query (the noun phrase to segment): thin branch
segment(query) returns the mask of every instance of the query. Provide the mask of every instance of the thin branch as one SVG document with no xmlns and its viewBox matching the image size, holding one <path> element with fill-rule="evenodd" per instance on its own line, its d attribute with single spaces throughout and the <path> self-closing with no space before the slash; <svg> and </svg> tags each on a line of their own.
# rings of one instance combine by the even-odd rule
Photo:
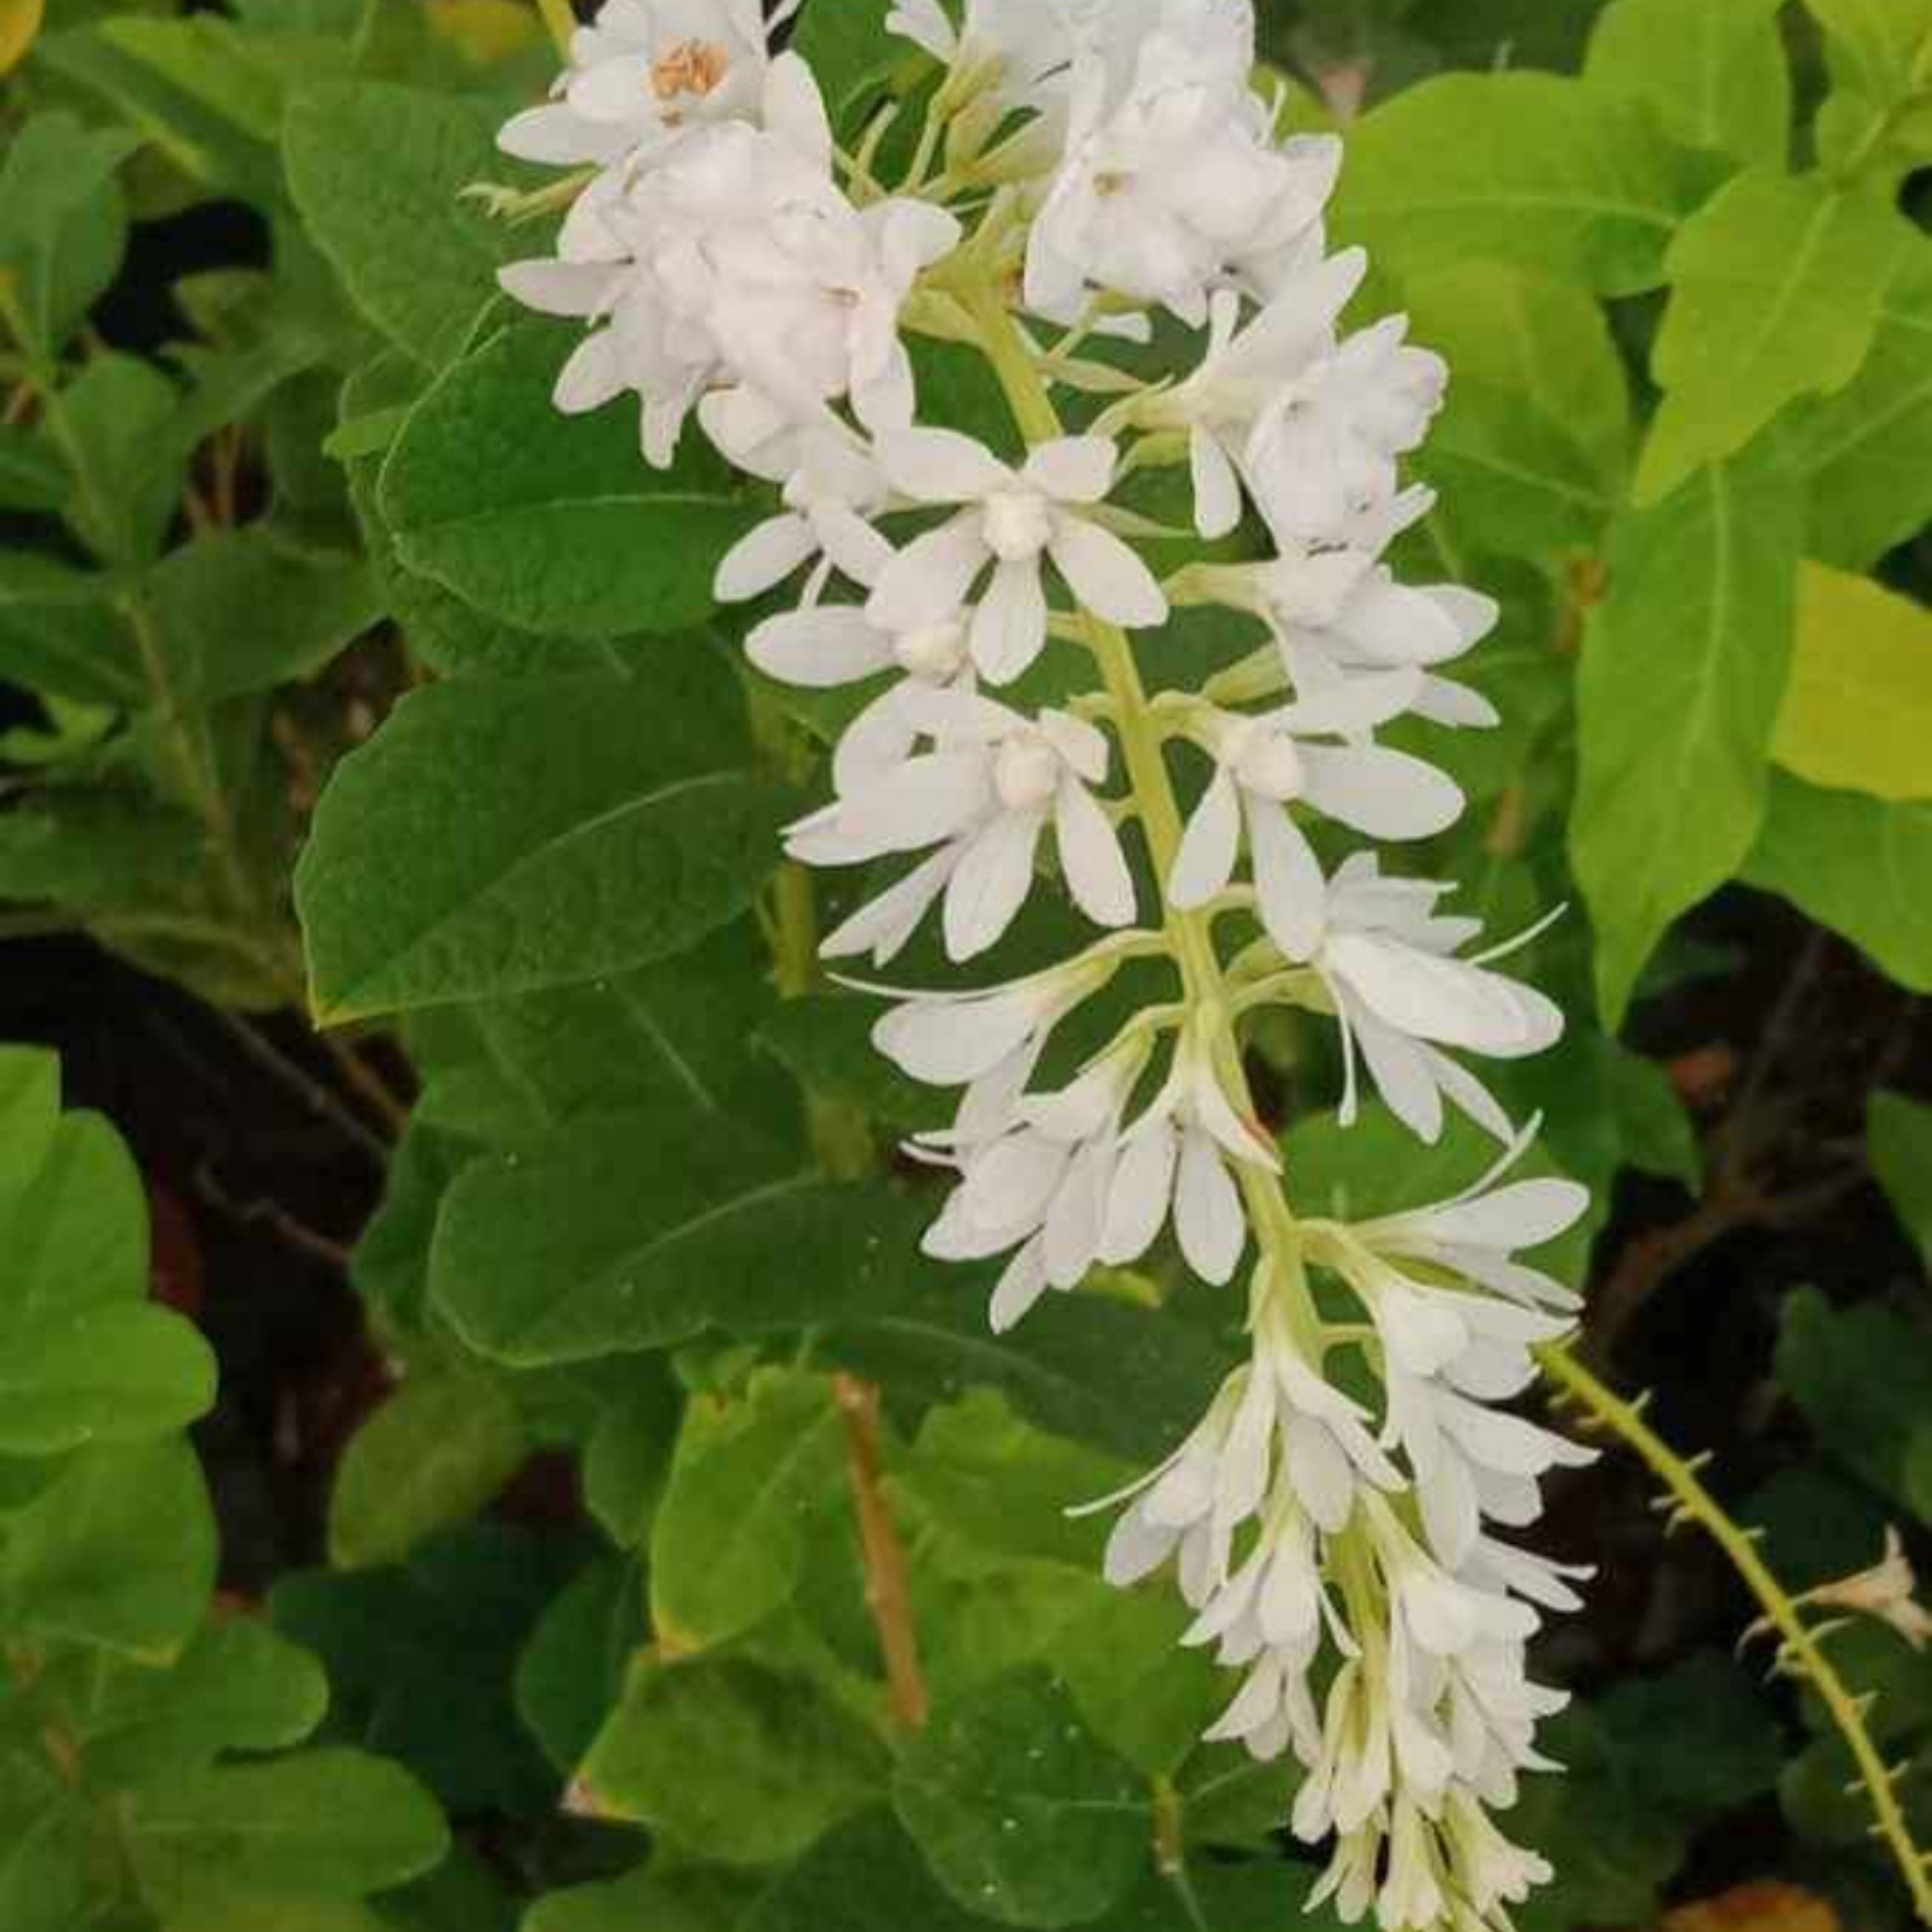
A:
<svg viewBox="0 0 1932 1932">
<path fill-rule="evenodd" d="M 410 1124 L 412 1110 L 376 1068 L 358 1051 L 354 1042 L 334 1033 L 322 1031 L 314 1036 L 353 1090 L 368 1104 L 388 1130 L 392 1138 L 399 1137 Z"/>
<path fill-rule="evenodd" d="M 1539 1352 L 1544 1370 L 1562 1392 L 1601 1429 L 1619 1438 L 1661 1482 L 1674 1504 L 1670 1525 L 1694 1522 L 1715 1542 L 1762 1609 L 1766 1618 L 1782 1640 L 1781 1658 L 1812 1686 L 1848 1748 L 1876 1820 L 1876 1835 L 1885 1842 L 1905 1880 L 1920 1923 L 1932 1927 L 1932 1876 L 1926 1855 L 1916 1844 L 1888 1768 L 1864 1720 L 1869 1701 L 1853 1693 L 1822 1651 L 1822 1633 L 1808 1624 L 1798 1606 L 1758 1552 L 1755 1536 L 1732 1518 L 1700 1480 L 1695 1464 L 1678 1454 L 1643 1420 L 1639 1406 L 1616 1396 L 1565 1350 L 1550 1348 Z"/>
<path fill-rule="evenodd" d="M 879 1390 L 851 1376 L 841 1375 L 835 1381 L 835 1397 L 847 1434 L 848 1469 L 864 1552 L 868 1603 L 885 1664 L 893 1715 L 910 1732 L 923 1729 L 929 1714 L 929 1698 L 920 1663 L 905 1555 L 884 1492 Z"/>
<path fill-rule="evenodd" d="M 327 1120 L 351 1143 L 380 1166 L 386 1168 L 391 1155 L 388 1146 L 330 1090 L 302 1068 L 253 1025 L 236 1014 L 210 1008 L 216 1020 L 249 1058 L 301 1099 L 319 1117 Z"/>
<path fill-rule="evenodd" d="M 346 1274 L 352 1258 L 351 1249 L 313 1230 L 274 1201 L 264 1198 L 244 1202 L 231 1196 L 216 1178 L 212 1169 L 205 1164 L 198 1169 L 196 1178 L 196 1192 L 218 1211 L 244 1225 L 266 1226 L 292 1248 L 342 1273 Z"/>
</svg>

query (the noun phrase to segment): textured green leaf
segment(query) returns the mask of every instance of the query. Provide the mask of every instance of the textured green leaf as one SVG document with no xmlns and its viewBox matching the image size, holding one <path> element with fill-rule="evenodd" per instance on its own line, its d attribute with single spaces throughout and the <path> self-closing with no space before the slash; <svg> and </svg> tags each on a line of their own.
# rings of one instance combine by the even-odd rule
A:
<svg viewBox="0 0 1932 1932">
<path fill-rule="evenodd" d="M 1235 1687 L 1209 1650 L 1181 1646 L 1194 1616 L 1176 1592 L 1164 1588 L 1124 1592 L 1108 1588 L 1098 1594 L 1089 1610 L 1058 1635 L 1050 1660 L 1066 1682 L 1082 1719 L 1096 1738 L 1150 1778 L 1173 1778 L 1196 1751 L 1204 1732 L 1231 1700 Z"/>
<path fill-rule="evenodd" d="M 251 1618 L 236 1617 L 206 1625 L 178 1659 L 166 1666 L 88 1658 L 70 1672 L 74 1696 L 66 1706 L 70 1732 L 84 1754 L 89 1784 L 103 1790 L 156 1784 L 204 1767 L 229 1751 L 262 1752 L 290 1748 L 306 1739 L 321 1720 L 328 1706 L 328 1684 L 315 1660 Z M 55 1691 L 65 1702 L 64 1682 Z"/>
<path fill-rule="evenodd" d="M 607 1810 L 651 1826 L 697 1856 L 735 1866 L 775 1865 L 798 1858 L 828 1832 L 880 1799 L 887 1760 L 878 1740 L 809 1680 L 784 1677 L 743 1661 L 700 1658 L 644 1669 L 607 1726 L 583 1772 L 584 1780 Z"/>
<path fill-rule="evenodd" d="M 1363 244 L 1402 277 L 1478 256 L 1547 273 L 1610 295 L 1637 293 L 1664 279 L 1664 255 L 1681 218 L 1695 202 L 1709 172 L 1672 148 L 1643 110 L 1574 80 L 1522 73 L 1442 76 L 1397 95 L 1355 124 L 1334 214 L 1338 238 Z"/>
<path fill-rule="evenodd" d="M 659 1874 L 642 1870 L 608 1883 L 578 1886 L 550 1894 L 538 1902 L 523 1923 L 520 1932 L 743 1932 L 739 1915 L 757 1893 L 752 1883 L 733 1875 L 689 1866 Z M 947 1932 L 947 1928 L 934 1925 L 931 1932 Z M 833 1932 L 827 1927 L 814 1932 Z"/>
<path fill-rule="evenodd" d="M 1065 1687 L 1042 1671 L 1020 1673 L 941 1708 L 899 1762 L 893 1784 L 895 1808 L 946 1891 L 964 1908 L 1003 1924 L 1051 1928 L 1091 1921 L 1124 1899 L 1149 1861 L 1151 1822 L 1146 1787 L 1132 1768 L 1102 1747 L 1086 1729 Z"/>
<path fill-rule="evenodd" d="M 768 869 L 783 800 L 748 770 L 752 758 L 728 676 L 704 654 L 669 648 L 650 676 L 561 678 L 538 688 L 469 680 L 418 692 L 404 701 L 371 744 L 343 763 L 325 796 L 296 880 L 318 1011 L 329 1020 L 575 984 L 676 953 L 746 910 Z"/>
<path fill-rule="evenodd" d="M 351 1441 L 339 1466 L 328 1517 L 331 1558 L 340 1568 L 365 1567 L 404 1560 L 427 1538 L 477 1513 L 494 1498 L 523 1462 L 530 1448 L 522 1417 L 512 1396 L 498 1379 L 452 1370 L 431 1369 L 409 1379 L 370 1417 Z"/>
<path fill-rule="evenodd" d="M 1811 484 L 1810 550 L 1824 561 L 1853 570 L 1868 569 L 1886 550 L 1915 536 L 1932 515 L 1932 246 L 1920 240 L 1907 246 L 1904 266 L 1883 297 L 1875 341 L 1863 370 L 1846 389 L 1798 412 L 1793 438 L 1796 458 Z"/>
<path fill-rule="evenodd" d="M 734 1932 L 983 1932 L 987 1920 L 965 1911 L 933 1880 L 917 1849 L 890 1812 L 870 1813 L 828 1838 L 771 1886 Z M 712 1932 L 711 1926 L 699 1924 L 691 1932 Z"/>
<path fill-rule="evenodd" d="M 548 636 L 579 637 L 676 630 L 701 622 L 715 608 L 711 588 L 718 563 L 756 514 L 734 499 L 731 474 L 694 431 L 686 436 L 674 467 L 661 472 L 643 461 L 632 409 L 623 403 L 584 418 L 563 416 L 550 401 L 556 376 L 578 332 L 545 322 L 512 326 L 447 370 L 416 409 L 382 470 L 380 502 L 405 566 L 435 579 L 494 616 Z"/>
<path fill-rule="evenodd" d="M 890 1306 L 914 1259 L 920 1215 L 886 1189 L 840 1186 L 799 1172 L 736 1128 L 672 1112 L 599 1117 L 578 1123 L 520 1152 L 472 1166 L 453 1187 L 438 1228 L 431 1265 L 432 1294 L 471 1346 L 496 1358 L 526 1366 L 672 1346 L 712 1327 L 737 1336 L 768 1334 Z"/>
<path fill-rule="evenodd" d="M 1860 791 L 1892 801 L 1932 798 L 1932 613 L 1868 580 L 1817 565 L 1807 565 L 1801 574 L 1796 652 L 1773 750 L 1779 765 L 1813 785 Z"/>
<path fill-rule="evenodd" d="M 1779 18 L 1784 0 L 1614 0 L 1598 19 L 1588 51 L 1586 73 L 1592 82 L 1651 105 L 1670 136 L 1688 146 L 1720 152 L 1740 162 L 1783 164 L 1790 146 L 1793 87 Z"/>
<path fill-rule="evenodd" d="M 44 1749 L 0 1748 L 0 1913 L 10 1932 L 69 1932 L 92 1913 L 96 1876 L 92 1865 L 92 1820 Z"/>
<path fill-rule="evenodd" d="M 1579 686 L 1582 770 L 1570 836 L 1571 858 L 1597 928 L 1598 998 L 1606 1022 L 1619 1024 L 1641 968 L 1673 920 L 1732 876 L 1753 848 L 1766 811 L 1771 744 L 1788 676 L 1793 636 L 1802 508 L 1793 479 L 1771 457 L 1707 470 L 1658 508 L 1627 515 L 1613 528 L 1610 548 L 1610 590 L 1587 635 Z"/>
<path fill-rule="evenodd" d="M 183 1439 L 170 1437 L 128 1445 L 92 1447 L 77 1451 L 38 1498 L 8 1518 L 0 1554 L 0 1621 L 21 1634 L 74 1641 L 140 1654 L 164 1654 L 178 1647 L 202 1619 L 214 1585 L 217 1550 L 213 1514 L 196 1456 Z"/>
<path fill-rule="evenodd" d="M 1868 1108 L 1868 1132 L 1872 1168 L 1894 1210 L 1932 1269 L 1932 1108 L 1896 1094 L 1880 1093 L 1873 1095 Z"/>
<path fill-rule="evenodd" d="M 1932 994 L 1932 802 L 1889 803 L 1856 793 L 1818 789 L 1782 774 L 1774 778 L 1766 825 L 1743 872 L 1748 883 L 1784 896 L 1814 920 L 1836 930 L 1869 955 L 1888 974 L 1911 991 Z"/>
<path fill-rule="evenodd" d="M 202 704 L 270 688 L 316 672 L 374 621 L 379 612 L 367 570 L 358 559 L 344 554 L 298 550 L 257 530 L 202 537 L 170 554 L 154 572 L 148 591 L 159 651 L 176 702 Z"/>
<path fill-rule="evenodd" d="M 396 1766 L 352 1750 L 330 1748 L 259 1763 L 219 1767 L 129 1794 L 122 1809 L 124 1838 L 146 1896 L 160 1906 L 194 1884 L 199 1872 L 216 1871 L 226 1883 L 312 1892 L 328 1897 L 356 1898 L 404 1882 L 433 1868 L 448 1850 L 448 1832 L 434 1800 Z"/>
<path fill-rule="evenodd" d="M 1599 305 L 1584 291 L 1513 268 L 1482 263 L 1449 268 L 1414 278 L 1404 290 L 1414 338 L 1444 356 L 1455 374 L 1447 406 L 1418 460 L 1418 472 L 1442 492 L 1446 514 L 1476 544 L 1508 556 L 1530 556 L 1593 542 L 1621 494 L 1630 457 L 1630 430 L 1628 380 Z"/>
<path fill-rule="evenodd" d="M 572 1776 L 588 1753 L 608 1712 L 621 1700 L 627 1668 L 648 1635 L 636 1564 L 612 1556 L 590 1564 L 548 1606 L 517 1662 L 514 1688 L 518 1714 L 560 1773 Z"/>
<path fill-rule="evenodd" d="M 305 90 L 289 109 L 284 135 L 290 189 L 304 223 L 362 310 L 406 353 L 440 368 L 460 352 L 481 310 L 496 294 L 496 272 L 519 248 L 518 232 L 462 193 L 480 182 L 502 179 L 508 165 L 494 148 L 494 133 L 500 116 L 486 104 L 382 82 L 364 81 Z"/>
<path fill-rule="evenodd" d="M 898 66 L 910 64 L 908 57 L 916 52 L 910 43 L 890 34 L 885 28 L 890 0 L 835 0 L 835 4 L 811 6 L 799 24 L 796 49 L 811 67 L 833 112 L 843 116 L 859 99 L 876 91 Z"/>
<path fill-rule="evenodd" d="M 1740 175 L 1687 223 L 1671 246 L 1667 262 L 1673 296 L 1652 359 L 1655 376 L 1666 393 L 1639 468 L 1637 501 L 1654 505 L 1700 468 L 1736 455 L 1785 406 L 1802 395 L 1840 392 L 1855 379 L 1874 345 L 1885 293 L 1902 258 L 1912 231 L 1872 198 L 1766 166 Z"/>
<path fill-rule="evenodd" d="M 623 1549 L 637 1548 L 648 1538 L 675 1451 L 682 1420 L 683 1395 L 664 1357 L 640 1356 L 625 1363 L 622 1389 L 602 1417 L 586 1448 L 584 1472 L 586 1504 L 611 1540 Z"/>
<path fill-rule="evenodd" d="M 88 792 L 50 788 L 0 816 L 0 898 L 52 902 L 83 910 L 153 904 L 179 894 L 198 872 L 206 835 L 186 815 L 171 814 L 139 792 Z"/>
<path fill-rule="evenodd" d="M 88 129 L 64 111 L 37 116 L 12 134 L 0 172 L 0 280 L 6 280 L 9 316 L 25 328 L 24 346 L 50 358 L 60 350 L 118 272 L 127 236 L 128 217 L 116 170 L 137 143 L 124 129 Z"/>
<path fill-rule="evenodd" d="M 1924 1390 L 1932 1383 L 1932 1337 L 1888 1310 L 1870 1306 L 1835 1310 L 1815 1290 L 1803 1289 L 1785 1298 L 1777 1356 L 1778 1378 L 1832 1454 L 1875 1490 L 1898 1502 L 1908 1502 L 1904 1472 L 1910 1444 L 1924 1417 Z"/>
<path fill-rule="evenodd" d="M 948 1125 L 950 1116 L 944 1097 L 899 1072 L 872 1044 L 872 1034 L 880 1015 L 878 1003 L 869 998 L 826 995 L 808 997 L 774 1005 L 758 1030 L 758 1045 L 788 1070 L 807 1093 L 853 1106 L 884 1124 L 908 1132 L 933 1130 Z"/>
<path fill-rule="evenodd" d="M 710 1648 L 742 1635 L 784 1605 L 796 1587 L 815 1514 L 829 1503 L 846 1507 L 844 1430 L 829 1379 L 774 1370 L 754 1378 L 742 1400 L 692 1406 L 650 1540 L 650 1584 L 653 1627 L 685 1649 Z"/>
</svg>

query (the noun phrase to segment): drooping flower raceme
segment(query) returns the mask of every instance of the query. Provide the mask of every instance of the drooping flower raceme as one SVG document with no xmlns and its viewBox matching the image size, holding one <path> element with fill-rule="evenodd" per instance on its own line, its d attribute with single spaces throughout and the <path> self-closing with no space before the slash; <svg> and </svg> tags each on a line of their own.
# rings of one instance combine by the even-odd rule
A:
<svg viewBox="0 0 1932 1932">
<path fill-rule="evenodd" d="M 1505 973 L 1444 886 L 1385 863 L 1381 846 L 1423 847 L 1462 814 L 1440 734 L 1496 723 L 1488 700 L 1448 674 L 1497 622 L 1490 600 L 1454 585 L 1404 581 L 1396 545 L 1434 501 L 1400 474 L 1441 404 L 1448 371 L 1394 320 L 1353 326 L 1364 257 L 1326 251 L 1322 220 L 1340 145 L 1280 132 L 1278 106 L 1256 90 L 1250 0 L 896 0 L 887 29 L 939 68 L 911 130 L 892 105 L 842 154 L 803 62 L 770 51 L 753 0 L 607 0 L 551 100 L 504 130 L 512 152 L 587 171 L 550 256 L 504 272 L 512 294 L 587 329 L 557 385 L 566 410 L 638 396 L 652 464 L 700 434 L 771 502 L 718 570 L 720 603 L 770 599 L 747 630 L 751 662 L 783 684 L 854 694 L 823 799 L 785 834 L 796 862 L 865 871 L 825 955 L 882 969 L 932 926 L 953 962 L 994 955 L 1042 898 L 1085 932 L 1058 964 L 967 992 L 898 990 L 874 1038 L 907 1076 L 959 1095 L 952 1125 L 908 1148 L 939 1177 L 928 1252 L 988 1269 L 994 1329 L 1171 1240 L 1184 1271 L 1212 1289 L 1240 1285 L 1245 1356 L 1170 1457 L 1118 1498 L 1106 1568 L 1124 1588 L 1168 1570 L 1231 1684 L 1210 1736 L 1302 1767 L 1288 1825 L 1330 1855 L 1317 1896 L 1395 1932 L 1501 1930 L 1546 1868 L 1498 1827 L 1560 1696 L 1530 1678 L 1527 1647 L 1580 1578 L 1525 1546 L 1546 1476 L 1582 1455 L 1516 1406 L 1574 1317 L 1574 1296 L 1532 1257 L 1583 1217 L 1582 1190 L 1522 1169 L 1532 1139 L 1485 1075 L 1556 1042 L 1558 1010 Z M 1499 1143 L 1497 1167 L 1456 1197 L 1372 1219 L 1305 1218 L 1244 1071 L 1250 1022 L 1286 1007 L 1333 1031 L 1345 1126 L 1369 1088 L 1423 1142 L 1438 1140 L 1454 1109 Z M 1190 671 L 1171 614 L 1203 605 L 1252 649 Z M 1186 530 L 1157 519 L 1142 479 L 1176 465 Z M 1244 562 L 1186 560 L 1180 544 L 1240 532 Z M 929 360 L 922 337 L 981 358 L 977 386 Z M 1169 995 L 1120 1018 L 1120 989 L 1165 971 Z"/>
</svg>

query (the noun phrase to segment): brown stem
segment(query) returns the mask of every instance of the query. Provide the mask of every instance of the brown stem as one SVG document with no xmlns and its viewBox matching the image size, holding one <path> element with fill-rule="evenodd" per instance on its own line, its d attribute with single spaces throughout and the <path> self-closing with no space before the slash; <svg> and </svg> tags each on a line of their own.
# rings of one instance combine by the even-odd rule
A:
<svg viewBox="0 0 1932 1932">
<path fill-rule="evenodd" d="M 883 1468 L 879 1390 L 855 1377 L 842 1374 L 835 1381 L 835 1398 L 846 1430 L 849 1472 L 864 1552 L 867 1601 L 884 1658 L 893 1715 L 906 1730 L 922 1730 L 929 1714 L 929 1698 L 920 1667 L 905 1556 L 882 1488 Z"/>
<path fill-rule="evenodd" d="M 409 1126 L 412 1110 L 378 1070 L 358 1052 L 352 1042 L 335 1034 L 323 1032 L 316 1035 L 321 1045 L 352 1090 L 368 1104 L 394 1137 L 398 1137 Z"/>
<path fill-rule="evenodd" d="M 238 1016 L 219 1009 L 211 1009 L 214 1017 L 248 1056 L 306 1102 L 314 1114 L 328 1120 L 346 1139 L 380 1166 L 388 1166 L 389 1147 L 334 1095 L 292 1060 L 257 1029 Z"/>
</svg>

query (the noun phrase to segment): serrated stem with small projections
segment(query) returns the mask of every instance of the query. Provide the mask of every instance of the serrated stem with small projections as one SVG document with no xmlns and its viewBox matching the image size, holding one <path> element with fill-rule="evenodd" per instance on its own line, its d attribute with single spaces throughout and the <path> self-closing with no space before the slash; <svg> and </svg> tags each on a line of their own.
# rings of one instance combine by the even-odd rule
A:
<svg viewBox="0 0 1932 1932">
<path fill-rule="evenodd" d="M 1906 1882 L 1918 1922 L 1932 1927 L 1932 1874 L 1925 1852 L 1916 1845 L 1889 1772 L 1865 1722 L 1863 1703 L 1824 1653 L 1820 1633 L 1806 1623 L 1801 1607 L 1760 1553 L 1752 1534 L 1728 1514 L 1700 1478 L 1694 1462 L 1677 1453 L 1645 1421 L 1639 1406 L 1617 1396 L 1564 1348 L 1540 1350 L 1539 1359 L 1551 1381 L 1602 1427 L 1622 1440 L 1661 1482 L 1676 1505 L 1674 1516 L 1695 1522 L 1718 1544 L 1760 1605 L 1784 1644 L 1782 1654 L 1813 1688 L 1849 1749 L 1875 1817 L 1875 1832 L 1886 1844 Z"/>
</svg>

